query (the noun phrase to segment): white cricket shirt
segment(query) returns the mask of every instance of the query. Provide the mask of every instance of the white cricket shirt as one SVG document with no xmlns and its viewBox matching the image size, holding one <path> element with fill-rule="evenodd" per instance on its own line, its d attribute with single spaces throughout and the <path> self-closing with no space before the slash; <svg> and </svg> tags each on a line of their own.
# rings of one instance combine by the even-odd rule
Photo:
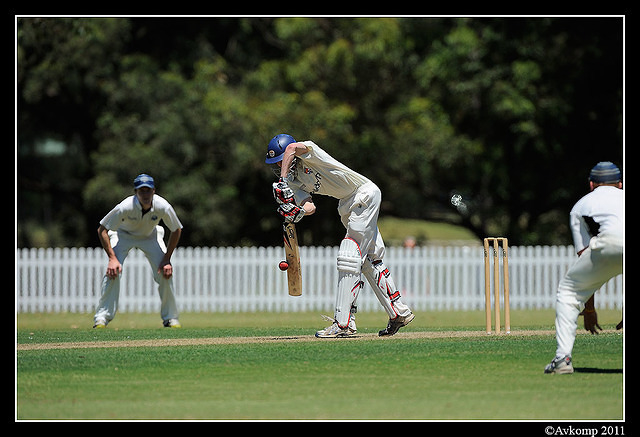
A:
<svg viewBox="0 0 640 437">
<path fill-rule="evenodd" d="M 308 152 L 297 157 L 298 161 L 295 174 L 288 181 L 290 187 L 294 189 L 296 201 L 299 203 L 313 193 L 330 196 L 340 200 L 348 197 L 363 185 L 371 181 L 367 178 L 345 166 L 334 158 L 312 141 L 299 142 L 307 146 Z"/>
<path fill-rule="evenodd" d="M 624 218 L 624 194 L 623 190 L 612 186 L 603 186 L 598 187 L 583 197 L 575 204 L 570 213 L 570 225 L 576 250 L 578 251 L 589 246 L 590 239 L 595 236 L 605 234 L 612 235 L 623 238 Z"/>
<path fill-rule="evenodd" d="M 142 212 L 142 207 L 135 195 L 126 198 L 110 211 L 99 223 L 107 229 L 113 231 L 124 232 L 137 237 L 146 237 L 150 235 L 162 219 L 171 232 L 183 227 L 176 214 L 172 206 L 165 199 L 154 193 L 151 209 L 143 215 Z"/>
</svg>

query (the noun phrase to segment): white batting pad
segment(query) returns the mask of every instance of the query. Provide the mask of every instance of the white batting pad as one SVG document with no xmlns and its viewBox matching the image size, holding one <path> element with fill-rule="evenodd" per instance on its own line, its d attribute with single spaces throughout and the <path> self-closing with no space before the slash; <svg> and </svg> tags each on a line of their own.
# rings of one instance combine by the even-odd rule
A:
<svg viewBox="0 0 640 437">
<path fill-rule="evenodd" d="M 367 257 L 362 267 L 362 271 L 379 301 L 391 319 L 399 316 L 405 316 L 411 313 L 407 305 L 402 302 L 400 294 L 387 267 L 380 259 L 373 262 Z"/>
<path fill-rule="evenodd" d="M 361 278 L 361 256 L 358 244 L 352 239 L 346 238 L 342 240 L 339 250 L 337 259 L 338 279 L 338 292 L 336 298 L 335 312 L 334 317 L 339 326 L 343 328 L 348 326 L 350 314 L 352 304 L 356 301 L 358 294 L 363 285 Z"/>
</svg>

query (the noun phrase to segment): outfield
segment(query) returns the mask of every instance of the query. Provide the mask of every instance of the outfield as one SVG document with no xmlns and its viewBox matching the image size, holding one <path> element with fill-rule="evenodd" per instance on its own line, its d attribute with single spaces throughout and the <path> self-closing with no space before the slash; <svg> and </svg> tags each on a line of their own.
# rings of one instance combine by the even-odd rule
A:
<svg viewBox="0 0 640 437">
<path fill-rule="evenodd" d="M 379 338 L 375 333 L 387 323 L 383 313 L 358 314 L 358 339 L 316 339 L 311 334 L 326 324 L 316 313 L 182 314 L 183 329 L 162 329 L 157 314 L 121 314 L 104 330 L 92 330 L 90 314 L 21 314 L 17 317 L 16 414 L 17 420 L 68 419 L 128 420 L 149 419 L 229 420 L 244 419 L 310 420 L 323 419 L 354 420 L 623 420 L 624 411 L 623 390 L 623 333 L 614 329 L 621 316 L 620 311 L 599 311 L 600 324 L 607 331 L 597 336 L 585 334 L 580 320 L 580 331 L 574 351 L 574 375 L 544 375 L 543 369 L 555 352 L 552 311 L 512 311 L 513 334 L 496 336 L 483 335 L 483 312 L 418 313 L 414 322 L 392 338 Z"/>
</svg>

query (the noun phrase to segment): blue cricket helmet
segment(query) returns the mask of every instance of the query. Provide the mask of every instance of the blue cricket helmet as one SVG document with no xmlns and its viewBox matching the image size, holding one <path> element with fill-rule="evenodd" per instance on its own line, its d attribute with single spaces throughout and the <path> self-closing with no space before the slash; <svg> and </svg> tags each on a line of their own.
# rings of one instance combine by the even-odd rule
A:
<svg viewBox="0 0 640 437">
<path fill-rule="evenodd" d="M 291 135 L 285 134 L 278 134 L 270 140 L 266 157 L 265 163 L 270 164 L 275 164 L 283 159 L 283 154 L 287 146 L 292 143 L 295 143 L 296 141 Z"/>
</svg>

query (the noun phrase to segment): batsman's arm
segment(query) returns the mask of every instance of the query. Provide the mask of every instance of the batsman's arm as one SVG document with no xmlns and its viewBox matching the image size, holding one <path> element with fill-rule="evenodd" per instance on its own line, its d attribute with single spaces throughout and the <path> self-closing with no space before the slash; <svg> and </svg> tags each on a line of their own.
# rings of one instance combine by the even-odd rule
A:
<svg viewBox="0 0 640 437">
<path fill-rule="evenodd" d="M 300 206 L 305 210 L 305 216 L 314 214 L 316 211 L 316 207 L 314 203 L 313 202 L 311 197 L 308 198 L 302 201 Z"/>
<path fill-rule="evenodd" d="M 302 155 L 308 152 L 307 146 L 301 143 L 291 143 L 286 147 L 281 164 L 281 174 L 279 175 L 283 178 L 286 178 L 290 170 L 292 164 L 295 157 Z"/>
</svg>

